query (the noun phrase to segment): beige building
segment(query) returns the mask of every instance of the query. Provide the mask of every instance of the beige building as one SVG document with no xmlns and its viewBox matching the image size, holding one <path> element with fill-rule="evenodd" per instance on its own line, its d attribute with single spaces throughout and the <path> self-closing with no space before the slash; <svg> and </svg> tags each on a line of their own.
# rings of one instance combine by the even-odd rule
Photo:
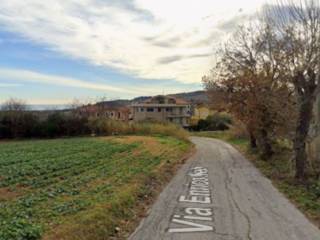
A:
<svg viewBox="0 0 320 240">
<path fill-rule="evenodd" d="M 89 105 L 78 108 L 76 111 L 77 114 L 84 117 L 95 117 L 112 119 L 112 120 L 128 122 L 131 118 L 130 112 L 130 108 L 128 107 L 113 107 L 101 105 Z"/>
<path fill-rule="evenodd" d="M 191 108 L 190 104 L 183 100 L 168 96 L 157 96 L 149 99 L 141 103 L 135 104 L 132 105 L 132 117 L 134 122 L 153 120 L 151 121 L 168 122 L 174 123 L 185 127 L 189 127 L 190 123 L 191 113 Z"/>
</svg>

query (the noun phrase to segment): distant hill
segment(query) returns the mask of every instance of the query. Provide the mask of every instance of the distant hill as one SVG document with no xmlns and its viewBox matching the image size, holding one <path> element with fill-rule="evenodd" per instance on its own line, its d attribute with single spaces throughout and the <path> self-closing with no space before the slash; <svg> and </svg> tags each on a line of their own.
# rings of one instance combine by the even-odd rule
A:
<svg viewBox="0 0 320 240">
<path fill-rule="evenodd" d="M 96 103 L 96 105 L 101 105 L 99 106 L 104 105 L 106 107 L 114 108 L 119 107 L 126 106 L 131 104 L 131 100 L 121 99 L 117 100 L 113 100 L 100 102 Z"/>
<path fill-rule="evenodd" d="M 193 91 L 195 92 L 190 92 L 173 94 L 167 95 L 182 99 L 191 103 L 208 103 L 208 98 L 205 92 L 206 91 Z M 122 100 L 117 100 L 105 101 L 97 103 L 99 105 L 103 105 L 109 107 L 116 107 L 127 106 L 133 103 L 138 103 L 146 100 L 152 96 L 141 96 L 135 98 L 131 100 L 126 100 L 120 99 Z"/>
<path fill-rule="evenodd" d="M 205 92 L 206 91 L 196 91 L 192 92 L 189 92 L 173 94 L 167 95 L 182 99 L 191 103 L 208 103 L 208 98 Z M 96 103 L 98 105 L 104 105 L 104 106 L 112 108 L 127 106 L 133 103 L 138 103 L 146 100 L 152 96 L 141 96 L 130 100 L 128 99 L 123 99 L 104 101 Z M 30 111 L 55 111 L 66 110 L 70 109 L 70 105 L 35 105 L 29 104 L 27 106 Z M 0 110 L 2 105 L 0 103 Z"/>
<path fill-rule="evenodd" d="M 208 103 L 209 100 L 207 96 L 205 91 L 193 91 L 195 92 L 180 93 L 169 95 L 172 96 L 177 97 L 192 103 Z"/>
</svg>

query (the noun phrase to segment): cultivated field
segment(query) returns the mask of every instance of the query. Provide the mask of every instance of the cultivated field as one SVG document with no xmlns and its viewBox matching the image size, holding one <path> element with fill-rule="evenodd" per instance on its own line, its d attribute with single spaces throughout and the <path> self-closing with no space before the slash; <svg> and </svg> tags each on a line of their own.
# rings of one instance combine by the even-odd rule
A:
<svg viewBox="0 0 320 240">
<path fill-rule="evenodd" d="M 148 202 L 162 183 L 168 180 L 172 174 L 176 166 L 190 147 L 189 143 L 169 137 L 132 137 L 85 138 L 7 142 L 0 143 L 0 240 L 19 239 L 27 240 L 40 239 L 101 239 L 125 238 L 127 232 L 134 228 L 134 222 L 144 211 L 142 202 Z"/>
</svg>

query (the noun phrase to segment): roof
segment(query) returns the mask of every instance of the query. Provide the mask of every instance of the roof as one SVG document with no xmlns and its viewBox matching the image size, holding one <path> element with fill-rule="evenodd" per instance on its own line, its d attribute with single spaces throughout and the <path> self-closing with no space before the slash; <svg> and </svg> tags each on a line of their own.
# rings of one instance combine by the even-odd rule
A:
<svg viewBox="0 0 320 240">
<path fill-rule="evenodd" d="M 158 96 L 153 97 L 146 100 L 139 104 L 158 104 L 165 105 L 163 104 L 170 105 L 186 105 L 190 104 L 186 101 L 182 99 L 171 96 L 158 95 Z"/>
<path fill-rule="evenodd" d="M 91 112 L 106 111 L 116 111 L 125 112 L 130 111 L 130 108 L 126 106 L 112 106 L 112 107 L 100 105 L 101 106 L 95 105 L 85 105 L 87 106 L 83 106 L 77 109 L 81 110 L 79 111 Z"/>
<path fill-rule="evenodd" d="M 133 107 L 185 107 L 189 105 L 190 104 L 165 104 L 149 103 L 141 103 L 139 104 L 134 104 L 130 106 Z"/>
</svg>

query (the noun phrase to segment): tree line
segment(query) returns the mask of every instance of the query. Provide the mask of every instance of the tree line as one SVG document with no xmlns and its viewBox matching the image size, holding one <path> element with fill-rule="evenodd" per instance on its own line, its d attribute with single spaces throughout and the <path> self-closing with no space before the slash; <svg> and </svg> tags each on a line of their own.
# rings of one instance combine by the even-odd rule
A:
<svg viewBox="0 0 320 240">
<path fill-rule="evenodd" d="M 15 99 L 10 99 L 5 102 L 0 110 L 0 139 L 18 139 L 41 138 L 54 138 L 63 137 L 86 136 L 136 135 L 158 135 L 171 136 L 183 140 L 188 140 L 188 132 L 179 126 L 171 123 L 151 122 L 152 121 L 142 122 L 131 122 L 114 120 L 106 115 L 102 104 L 95 104 L 94 113 L 90 109 L 91 105 L 81 105 L 78 101 L 70 105 L 69 109 L 62 111 L 55 110 L 49 111 L 29 111 L 26 104 L 23 100 Z"/>
<path fill-rule="evenodd" d="M 269 159 L 274 153 L 274 144 L 277 139 L 292 139 L 294 153 L 295 175 L 297 179 L 305 179 L 307 175 L 307 161 L 306 144 L 312 121 L 314 104 L 320 91 L 320 10 L 319 1 L 307 0 L 298 3 L 287 0 L 281 1 L 276 5 L 267 7 L 257 22 L 241 26 L 234 35 L 224 46 L 219 49 L 217 62 L 211 71 L 210 75 L 203 77 L 203 83 L 213 103 L 226 109 L 245 124 L 250 140 L 251 147 L 259 150 L 264 159 Z"/>
<path fill-rule="evenodd" d="M 48 112 L 47 114 L 28 111 L 27 106 L 23 100 L 15 99 L 10 99 L 3 104 L 0 113 L 0 139 L 25 138 L 49 138 L 67 136 L 76 136 L 87 135 L 91 133 L 89 122 L 89 119 L 75 114 L 67 114 L 57 111 Z"/>
</svg>

